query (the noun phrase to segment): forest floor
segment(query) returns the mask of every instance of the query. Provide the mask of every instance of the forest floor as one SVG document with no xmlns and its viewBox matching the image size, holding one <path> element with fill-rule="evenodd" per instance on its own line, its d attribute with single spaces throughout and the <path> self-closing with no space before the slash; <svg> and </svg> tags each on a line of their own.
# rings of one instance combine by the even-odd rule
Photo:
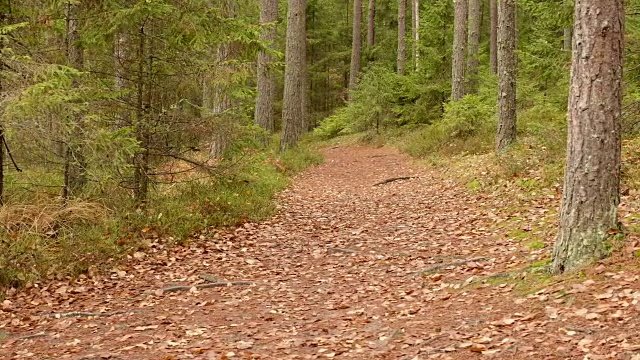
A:
<svg viewBox="0 0 640 360">
<path fill-rule="evenodd" d="M 490 193 L 472 191 L 472 187 L 461 185 L 454 171 L 418 165 L 395 150 L 351 146 L 325 149 L 326 162 L 297 177 L 293 185 L 279 196 L 280 212 L 267 222 L 245 224 L 235 229 L 205 231 L 185 247 L 169 247 L 158 239 L 107 275 L 89 274 L 76 280 L 40 284 L 27 289 L 9 291 L 0 308 L 0 359 L 14 359 L 412 359 L 640 359 L 640 277 L 637 235 L 632 233 L 623 244 L 617 244 L 613 256 L 583 273 L 551 278 L 542 271 L 550 256 L 559 196 L 553 189 L 541 190 L 536 194 L 507 186 Z M 625 197 L 621 212 L 626 222 L 636 219 Z"/>
</svg>

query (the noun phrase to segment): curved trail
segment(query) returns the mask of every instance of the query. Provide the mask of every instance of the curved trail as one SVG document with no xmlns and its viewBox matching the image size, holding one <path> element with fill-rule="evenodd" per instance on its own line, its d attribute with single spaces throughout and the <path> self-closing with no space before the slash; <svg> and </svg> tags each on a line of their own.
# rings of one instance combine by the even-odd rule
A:
<svg viewBox="0 0 640 360">
<path fill-rule="evenodd" d="M 0 345 L 0 359 L 364 359 L 465 359 L 492 356 L 501 359 L 584 358 L 585 352 L 578 347 L 578 341 L 587 338 L 593 340 L 580 346 L 593 347 L 599 340 L 592 322 L 572 317 L 560 324 L 563 314 L 549 314 L 562 306 L 543 294 L 515 295 L 512 285 L 498 281 L 476 284 L 474 280 L 518 268 L 534 257 L 517 242 L 492 232 L 500 218 L 496 214 L 511 201 L 468 194 L 445 174 L 411 165 L 407 157 L 393 150 L 350 147 L 325 150 L 326 162 L 298 177 L 292 186 L 280 195 L 281 212 L 269 221 L 247 224 L 229 232 L 211 231 L 188 247 L 168 248 L 156 243 L 109 276 L 80 279 L 72 284 L 58 283 L 9 295 L 0 312 L 0 331 L 10 335 Z M 194 286 L 202 283 L 239 282 L 230 286 Z M 411 177 L 375 186 L 378 182 L 397 177 Z M 191 287 L 169 292 L 160 290 L 181 285 Z M 557 331 L 575 327 L 571 336 Z M 566 341 L 557 340 L 559 336 L 573 337 Z M 632 336 L 625 343 L 640 342 Z"/>
</svg>

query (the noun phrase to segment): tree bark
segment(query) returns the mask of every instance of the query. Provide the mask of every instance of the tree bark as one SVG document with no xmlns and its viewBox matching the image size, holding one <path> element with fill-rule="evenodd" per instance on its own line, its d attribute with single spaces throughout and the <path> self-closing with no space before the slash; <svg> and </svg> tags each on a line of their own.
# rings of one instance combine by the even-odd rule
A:
<svg viewBox="0 0 640 360">
<path fill-rule="evenodd" d="M 255 123 L 261 127 L 269 133 L 275 132 L 275 117 L 273 112 L 276 92 L 276 79 L 274 71 L 271 68 L 273 60 L 271 54 L 266 50 L 261 50 L 258 55 L 257 64 L 257 94 L 255 114 Z M 267 28 L 264 28 L 260 36 L 260 40 L 266 43 L 270 50 L 273 49 L 277 34 L 275 23 L 278 19 L 278 0 L 261 0 L 261 7 L 260 22 L 262 25 L 269 24 Z"/>
<path fill-rule="evenodd" d="M 397 71 L 399 75 L 404 75 L 405 71 L 406 63 L 406 12 L 407 0 L 399 0 L 398 15 L 398 29 L 397 60 Z"/>
<path fill-rule="evenodd" d="M 606 256 L 605 242 L 619 229 L 617 215 L 619 200 L 621 138 L 621 107 L 624 40 L 624 17 L 623 0 L 577 0 L 575 4 L 574 21 L 574 34 L 570 88 L 568 137 L 563 194 L 560 212 L 560 226 L 553 253 L 552 272 L 561 273 L 578 269 Z"/>
<path fill-rule="evenodd" d="M 468 46 L 467 69 L 467 94 L 478 94 L 479 79 L 478 77 L 479 65 L 479 59 L 478 57 L 482 14 L 481 11 L 481 0 L 469 0 L 468 23 Z"/>
<path fill-rule="evenodd" d="M 498 18 L 498 13 L 497 0 L 490 0 L 490 36 L 489 47 L 490 57 L 490 66 L 493 73 L 497 75 L 497 56 L 498 44 L 497 40 Z"/>
<path fill-rule="evenodd" d="M 368 16 L 367 39 L 367 47 L 372 48 L 375 44 L 375 12 L 376 14 L 375 5 L 375 0 L 369 0 L 368 7 Z"/>
<path fill-rule="evenodd" d="M 287 29 L 286 36 L 285 65 L 283 105 L 283 112 L 282 116 L 283 126 L 280 150 L 283 151 L 294 146 L 299 140 L 306 128 L 306 98 L 307 94 L 306 67 L 306 0 L 289 0 Z"/>
<path fill-rule="evenodd" d="M 413 56 L 414 68 L 416 72 L 419 68 L 419 29 L 420 25 L 419 0 L 412 0 L 412 30 L 413 52 Z"/>
<path fill-rule="evenodd" d="M 498 0 L 499 23 L 498 26 L 498 127 L 496 139 L 496 152 L 500 153 L 507 149 L 516 139 L 516 84 L 517 68 L 516 45 L 517 40 L 516 25 L 516 5 L 515 0 Z"/>
<path fill-rule="evenodd" d="M 455 0 L 454 25 L 453 53 L 452 70 L 452 91 L 451 100 L 460 100 L 465 94 L 465 71 L 466 63 L 465 58 L 467 43 L 467 23 L 468 5 L 467 0 Z"/>
<path fill-rule="evenodd" d="M 362 10 L 362 0 L 354 0 L 352 35 L 352 44 L 351 65 L 350 69 L 349 92 L 349 98 L 351 98 L 351 93 L 356 87 L 360 70 L 361 48 L 361 42 Z"/>
<path fill-rule="evenodd" d="M 82 147 L 83 128 L 81 115 L 75 113 L 73 121 L 72 128 L 66 140 L 66 146 L 64 166 L 64 180 L 62 196 L 65 201 L 71 197 L 77 195 L 85 186 L 87 182 L 86 171 L 86 163 Z M 69 66 L 81 71 L 84 69 L 84 62 L 83 49 L 80 43 L 79 33 L 78 29 L 79 25 L 79 5 L 73 2 L 67 2 L 66 7 L 66 41 L 67 59 Z M 77 87 L 77 83 L 74 83 L 73 87 Z"/>
</svg>

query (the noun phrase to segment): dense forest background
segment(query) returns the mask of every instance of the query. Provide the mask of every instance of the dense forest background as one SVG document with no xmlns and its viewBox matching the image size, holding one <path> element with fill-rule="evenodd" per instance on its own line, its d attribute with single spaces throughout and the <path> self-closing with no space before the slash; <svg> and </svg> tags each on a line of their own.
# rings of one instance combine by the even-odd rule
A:
<svg viewBox="0 0 640 360">
<path fill-rule="evenodd" d="M 468 16 L 470 31 L 454 42 L 454 2 L 448 0 L 418 1 L 370 1 L 320 0 L 280 2 L 274 19 L 264 18 L 268 1 L 167 0 L 3 1 L 0 10 L 0 132 L 1 138 L 0 207 L 0 284 L 23 284 L 35 278 L 84 271 L 154 237 L 165 236 L 180 240 L 209 225 L 229 225 L 266 216 L 273 211 L 272 194 L 286 185 L 288 176 L 321 159 L 306 143 L 291 150 L 298 138 L 279 144 L 278 131 L 287 126 L 290 113 L 317 140 L 352 134 L 373 144 L 391 143 L 415 156 L 428 157 L 436 164 L 448 155 L 492 153 L 498 121 L 498 93 L 494 1 L 469 1 Z M 504 177 L 533 171 L 538 182 L 551 185 L 560 181 L 566 141 L 573 2 L 564 0 L 519 0 L 516 8 L 517 68 L 517 143 L 507 152 L 495 156 Z M 640 120 L 639 31 L 637 0 L 627 2 L 623 134 L 634 142 Z M 462 53 L 465 92 L 452 95 L 452 69 L 461 38 L 469 45 Z M 304 46 L 287 40 L 291 35 L 292 6 L 302 6 Z M 287 75 L 285 49 L 303 50 L 305 63 L 298 74 Z M 270 101 L 258 111 L 260 82 L 269 80 Z M 631 180 L 634 169 L 626 167 L 626 175 Z M 297 88 L 286 85 L 295 79 Z"/>
</svg>

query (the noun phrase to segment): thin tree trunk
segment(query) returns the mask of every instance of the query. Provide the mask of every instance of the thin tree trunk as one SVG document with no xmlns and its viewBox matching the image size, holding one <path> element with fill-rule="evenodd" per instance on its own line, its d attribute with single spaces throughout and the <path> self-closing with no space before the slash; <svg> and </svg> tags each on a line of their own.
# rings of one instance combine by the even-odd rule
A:
<svg viewBox="0 0 640 360">
<path fill-rule="evenodd" d="M 412 30 L 413 52 L 413 56 L 414 68 L 416 72 L 419 68 L 419 29 L 420 25 L 419 0 L 412 0 Z"/>
<path fill-rule="evenodd" d="M 282 151 L 292 147 L 298 142 L 304 131 L 307 121 L 306 116 L 306 75 L 306 0 L 289 0 L 287 29 L 286 36 L 285 71 L 285 82 L 283 100 L 283 113 L 282 118 L 283 124 L 282 137 L 280 149 Z"/>
<path fill-rule="evenodd" d="M 87 182 L 86 173 L 86 163 L 82 147 L 83 128 L 82 121 L 82 116 L 78 114 L 74 114 L 72 129 L 66 140 L 66 146 L 64 166 L 64 183 L 62 196 L 65 201 L 71 197 L 77 195 L 85 186 Z M 83 70 L 84 65 L 83 50 L 81 46 L 78 29 L 79 25 L 79 5 L 73 2 L 66 3 L 66 35 L 67 59 L 70 66 L 78 70 Z M 77 87 L 77 83 L 74 83 L 73 87 Z"/>
<path fill-rule="evenodd" d="M 0 206 L 4 206 L 4 147 L 5 135 L 3 126 L 0 123 Z M 1 85 L 0 88 L 0 94 L 2 90 L 2 89 Z"/>
<path fill-rule="evenodd" d="M 261 50 L 258 55 L 257 64 L 257 88 L 258 92 L 257 97 L 255 113 L 255 122 L 269 133 L 275 132 L 275 124 L 274 107 L 276 91 L 276 79 L 274 71 L 271 69 L 273 60 L 269 51 L 265 50 Z M 270 50 L 273 49 L 277 34 L 275 23 L 278 19 L 278 0 L 261 0 L 261 7 L 260 22 L 262 25 L 269 24 L 268 27 L 263 29 L 259 39 L 267 44 Z"/>
<path fill-rule="evenodd" d="M 507 149 L 516 139 L 516 84 L 517 68 L 516 45 L 517 38 L 516 27 L 516 5 L 515 0 L 498 0 L 499 8 L 498 43 L 498 127 L 496 139 L 496 152 L 500 153 Z"/>
<path fill-rule="evenodd" d="M 489 0 L 490 4 L 490 40 L 489 44 L 490 60 L 490 66 L 493 73 L 497 75 L 497 54 L 498 44 L 497 40 L 498 18 L 498 13 L 497 0 Z"/>
<path fill-rule="evenodd" d="M 481 10 L 481 0 L 469 0 L 468 23 L 468 46 L 467 69 L 467 79 L 468 83 L 467 88 L 467 93 L 472 94 L 478 94 L 479 79 L 478 77 L 479 65 L 479 48 L 481 24 L 481 19 L 482 15 Z"/>
<path fill-rule="evenodd" d="M 619 229 L 617 213 L 619 201 L 621 138 L 621 106 L 624 39 L 624 12 L 622 0 L 577 0 L 575 4 L 574 23 L 574 32 L 569 105 L 569 118 L 567 152 L 562 203 L 560 211 L 560 226 L 553 253 L 552 271 L 558 273 L 578 269 L 606 256 L 605 242 Z"/>
<path fill-rule="evenodd" d="M 367 39 L 367 47 L 371 48 L 371 47 L 375 46 L 375 12 L 376 14 L 375 5 L 375 0 L 369 0 L 368 5 L 368 16 Z"/>
<path fill-rule="evenodd" d="M 453 53 L 452 70 L 452 92 L 451 99 L 455 101 L 461 99 L 465 94 L 465 71 L 466 63 L 465 58 L 467 43 L 467 27 L 468 5 L 467 0 L 455 0 L 454 25 Z"/>
<path fill-rule="evenodd" d="M 349 85 L 349 98 L 351 97 L 351 93 L 356 87 L 360 70 L 361 46 L 361 38 L 362 12 L 362 0 L 354 0 L 352 35 L 352 48 L 351 61 Z"/>
<path fill-rule="evenodd" d="M 147 54 L 146 49 L 147 35 L 144 27 L 140 27 L 139 31 L 138 46 L 138 60 L 136 87 L 137 93 L 136 100 L 137 104 L 136 108 L 135 133 L 140 149 L 134 156 L 134 194 L 136 199 L 139 203 L 143 203 L 146 199 L 148 194 L 148 161 L 149 131 L 147 121 L 147 111 L 145 101 L 145 90 L 150 91 L 146 85 L 145 67 L 147 63 Z"/>
<path fill-rule="evenodd" d="M 399 0 L 398 13 L 398 28 L 397 61 L 397 73 L 404 76 L 406 64 L 406 12 L 407 0 Z"/>
</svg>

